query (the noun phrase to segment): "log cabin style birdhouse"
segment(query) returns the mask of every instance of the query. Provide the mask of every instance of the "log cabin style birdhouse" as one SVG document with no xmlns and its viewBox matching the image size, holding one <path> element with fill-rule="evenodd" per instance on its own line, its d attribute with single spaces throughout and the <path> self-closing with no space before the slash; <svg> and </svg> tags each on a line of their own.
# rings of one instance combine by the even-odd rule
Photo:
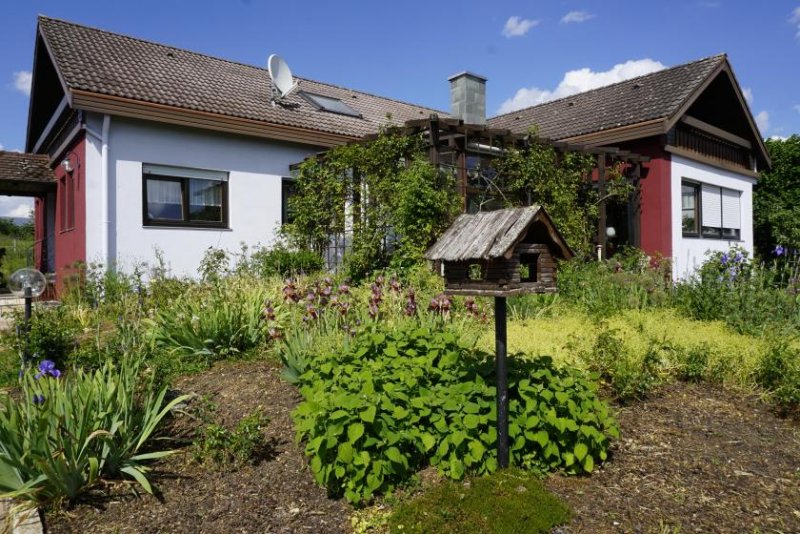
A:
<svg viewBox="0 0 800 534">
<path fill-rule="evenodd" d="M 442 262 L 445 280 L 445 292 L 454 295 L 465 295 L 502 297 L 527 293 L 551 293 L 556 291 L 556 259 L 571 259 L 574 254 L 545 211 L 540 205 L 468 214 L 461 214 L 425 254 L 426 259 Z"/>
</svg>

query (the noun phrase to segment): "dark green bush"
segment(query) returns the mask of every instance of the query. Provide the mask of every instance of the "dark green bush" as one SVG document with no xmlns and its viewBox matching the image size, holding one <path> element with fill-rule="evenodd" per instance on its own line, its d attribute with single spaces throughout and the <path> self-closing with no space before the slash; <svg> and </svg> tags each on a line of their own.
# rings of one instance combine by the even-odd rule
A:
<svg viewBox="0 0 800 534">
<path fill-rule="evenodd" d="M 77 335 L 79 331 L 79 326 L 71 315 L 62 306 L 48 308 L 39 306 L 34 310 L 30 321 L 27 336 L 24 332 L 22 312 L 16 312 L 14 316 L 14 323 L 18 328 L 6 335 L 14 336 L 11 345 L 17 347 L 18 351 L 25 354 L 34 361 L 47 360 L 55 361 L 58 366 L 63 366 L 67 358 L 77 345 Z"/>
<path fill-rule="evenodd" d="M 769 392 L 780 409 L 795 409 L 800 407 L 800 350 L 791 348 L 785 340 L 779 340 L 772 343 L 757 366 L 755 379 L 760 386 Z"/>
<path fill-rule="evenodd" d="M 271 249 L 262 249 L 254 251 L 250 258 L 250 267 L 259 275 L 264 277 L 275 276 L 284 277 L 299 274 L 311 274 L 321 271 L 324 267 L 324 260 L 318 253 L 307 249 L 291 250 L 284 247 L 279 246 Z"/>
<path fill-rule="evenodd" d="M 388 492 L 426 464 L 434 465 L 449 478 L 460 479 L 467 473 L 485 474 L 496 470 L 496 402 L 493 357 L 478 352 L 462 340 L 459 331 L 451 327 L 438 330 L 410 321 L 393 328 L 378 325 L 358 335 L 342 352 L 317 356 L 301 378 L 303 401 L 293 414 L 299 438 L 305 440 L 313 476 L 334 495 L 342 495 L 355 504 L 376 494 Z M 606 405 L 597 398 L 595 385 L 573 370 L 556 367 L 548 356 L 533 360 L 511 357 L 509 367 L 511 459 L 514 465 L 541 470 L 563 468 L 571 473 L 592 472 L 595 463 L 606 459 L 609 439 L 618 435 L 617 426 Z"/>
</svg>

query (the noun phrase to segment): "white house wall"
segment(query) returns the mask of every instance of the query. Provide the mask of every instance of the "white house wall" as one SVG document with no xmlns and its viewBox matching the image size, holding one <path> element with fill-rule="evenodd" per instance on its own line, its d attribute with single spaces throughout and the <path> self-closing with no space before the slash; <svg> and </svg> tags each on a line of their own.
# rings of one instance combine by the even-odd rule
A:
<svg viewBox="0 0 800 534">
<path fill-rule="evenodd" d="M 751 177 L 724 170 L 672 154 L 671 161 L 672 229 L 673 258 L 673 275 L 676 279 L 688 277 L 704 262 L 708 251 L 726 251 L 735 246 L 741 246 L 752 255 L 754 243 L 753 239 L 752 190 L 755 180 Z M 741 223 L 740 240 L 716 239 L 683 237 L 681 205 L 681 183 L 683 179 L 741 191 L 740 203 L 741 215 Z"/>
<path fill-rule="evenodd" d="M 320 150 L 313 147 L 178 127 L 149 122 L 112 117 L 109 138 L 109 255 L 122 270 L 130 270 L 135 265 L 144 262 L 152 265 L 156 250 L 160 250 L 173 274 L 195 276 L 204 253 L 210 246 L 238 252 L 243 242 L 249 246 L 268 245 L 274 241 L 275 233 L 281 222 L 281 178 L 289 175 L 289 166 Z M 228 173 L 229 229 L 145 227 L 143 223 L 142 163 L 224 171 Z M 100 149 L 101 141 L 89 135 L 87 146 L 87 261 L 103 262 Z M 89 122 L 90 128 L 99 133 L 102 123 L 102 116 L 91 116 Z"/>
</svg>

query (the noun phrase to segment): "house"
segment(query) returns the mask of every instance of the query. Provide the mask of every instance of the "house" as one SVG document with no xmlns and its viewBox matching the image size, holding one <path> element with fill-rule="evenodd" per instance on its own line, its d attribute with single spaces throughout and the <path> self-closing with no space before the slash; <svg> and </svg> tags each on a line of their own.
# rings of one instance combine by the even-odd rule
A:
<svg viewBox="0 0 800 534">
<path fill-rule="evenodd" d="M 650 158 L 648 177 L 641 181 L 641 201 L 609 214 L 609 222 L 648 252 L 673 257 L 677 274 L 693 269 L 707 249 L 721 249 L 735 242 L 752 251 L 752 188 L 758 168 L 769 164 L 766 150 L 726 57 L 716 56 L 546 104 L 491 118 L 485 119 L 485 79 L 467 72 L 451 78 L 452 114 L 299 77 L 299 89 L 278 103 L 272 102 L 270 80 L 266 70 L 47 17 L 38 18 L 26 150 L 33 158 L 47 157 L 53 181 L 35 190 L 36 266 L 55 275 L 60 285 L 77 262 L 96 262 L 130 269 L 136 262 L 151 261 L 158 250 L 175 273 L 193 275 L 208 246 L 237 250 L 241 244 L 268 244 L 285 217 L 291 165 L 329 147 L 372 136 L 388 123 L 403 125 L 431 117 L 522 133 L 535 125 L 546 138 L 646 155 Z"/>
</svg>

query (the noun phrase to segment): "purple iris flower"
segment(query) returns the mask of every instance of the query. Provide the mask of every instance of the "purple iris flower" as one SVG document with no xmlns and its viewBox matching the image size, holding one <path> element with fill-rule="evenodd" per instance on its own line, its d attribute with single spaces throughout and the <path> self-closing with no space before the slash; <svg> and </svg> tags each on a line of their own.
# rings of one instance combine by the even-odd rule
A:
<svg viewBox="0 0 800 534">
<path fill-rule="evenodd" d="M 38 367 L 39 372 L 35 375 L 35 379 L 39 379 L 43 376 L 49 375 L 55 378 L 59 378 L 61 376 L 61 372 L 56 368 L 55 362 L 48 360 L 43 360 Z"/>
<path fill-rule="evenodd" d="M 39 405 L 43 404 L 45 402 L 45 398 L 43 395 L 39 394 L 34 394 L 32 401 L 34 404 Z"/>
<path fill-rule="evenodd" d="M 729 258 L 727 253 L 723 253 L 720 260 L 722 265 L 724 266 L 728 264 Z"/>
<path fill-rule="evenodd" d="M 782 256 L 785 252 L 785 248 L 781 245 L 776 245 L 776 246 L 773 251 L 773 253 L 777 256 Z"/>
</svg>

